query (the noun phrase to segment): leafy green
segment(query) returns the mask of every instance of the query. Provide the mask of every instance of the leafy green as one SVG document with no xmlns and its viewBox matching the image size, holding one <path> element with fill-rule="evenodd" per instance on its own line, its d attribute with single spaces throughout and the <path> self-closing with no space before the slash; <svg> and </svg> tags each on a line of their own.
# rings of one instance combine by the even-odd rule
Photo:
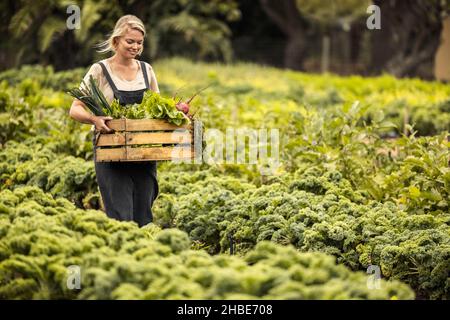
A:
<svg viewBox="0 0 450 320">
<path fill-rule="evenodd" d="M 105 110 L 111 113 L 111 109 L 102 92 L 98 87 L 91 74 L 89 78 L 89 87 L 83 80 L 82 83 L 84 85 L 79 88 L 75 88 L 68 91 L 69 95 L 79 100 L 85 104 L 94 115 L 99 116 L 105 116 Z"/>
<path fill-rule="evenodd" d="M 91 75 L 89 81 L 90 87 L 87 86 L 83 80 L 83 87 L 72 89 L 67 92 L 71 95 L 86 104 L 93 114 L 97 116 L 110 116 L 114 118 L 143 119 L 162 119 L 166 120 L 170 123 L 180 126 L 190 123 L 190 119 L 182 112 L 177 109 L 175 100 L 171 98 L 167 98 L 151 90 L 147 90 L 144 94 L 143 99 L 141 103 L 121 106 L 118 100 L 114 99 L 110 106 L 97 84 Z"/>
<path fill-rule="evenodd" d="M 191 241 L 186 233 L 179 230 L 169 229 L 163 230 L 151 224 L 141 229 L 131 222 L 120 222 L 109 218 L 102 212 L 94 210 L 83 211 L 75 208 L 67 199 L 56 199 L 36 187 L 22 187 L 13 191 L 5 190 L 0 193 L 0 299 L 246 299 L 414 299 L 414 292 L 406 285 L 398 281 L 380 281 L 380 290 L 371 290 L 367 285 L 367 273 L 352 271 L 342 265 L 337 265 L 334 258 L 322 253 L 300 253 L 291 246 L 282 246 L 267 242 L 261 242 L 244 257 L 224 255 L 212 256 L 201 250 L 191 250 Z M 76 273 L 77 266 L 81 273 L 81 287 L 76 290 L 69 287 Z"/>
<path fill-rule="evenodd" d="M 146 118 L 153 119 L 163 119 L 178 126 L 184 125 L 190 122 L 189 118 L 182 112 L 177 109 L 175 99 L 164 97 L 154 91 L 148 90 L 144 94 L 141 104 L 136 104 L 121 106 L 117 100 L 114 100 L 111 105 L 111 111 L 105 110 L 106 114 L 114 118 L 142 119 Z"/>
</svg>

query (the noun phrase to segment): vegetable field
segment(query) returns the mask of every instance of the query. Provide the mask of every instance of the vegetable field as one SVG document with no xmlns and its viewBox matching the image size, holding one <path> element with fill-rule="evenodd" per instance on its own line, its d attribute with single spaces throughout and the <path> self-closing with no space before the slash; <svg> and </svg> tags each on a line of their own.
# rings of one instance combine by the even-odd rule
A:
<svg viewBox="0 0 450 320">
<path fill-rule="evenodd" d="M 400 80 L 387 76 L 372 78 L 313 75 L 246 64 L 228 65 L 196 63 L 181 59 L 170 59 L 156 62 L 153 67 L 158 77 L 161 93 L 189 97 L 209 84 L 191 103 L 206 130 L 215 129 L 224 132 L 229 128 L 279 129 L 280 138 L 280 166 L 270 175 L 261 175 L 263 164 L 232 164 L 220 159 L 200 164 L 176 164 L 162 161 L 158 165 L 159 195 L 154 206 L 154 223 L 139 229 L 136 224 L 110 220 L 103 211 L 94 170 L 91 127 L 71 120 L 67 112 L 72 100 L 66 90 L 79 85 L 86 69 L 55 72 L 50 67 L 28 66 L 0 73 L 0 299 L 450 299 L 450 88 L 448 84 L 411 79 Z M 71 265 L 81 269 L 80 287 L 75 289 L 68 285 Z M 367 270 L 379 270 L 379 280 Z"/>
</svg>

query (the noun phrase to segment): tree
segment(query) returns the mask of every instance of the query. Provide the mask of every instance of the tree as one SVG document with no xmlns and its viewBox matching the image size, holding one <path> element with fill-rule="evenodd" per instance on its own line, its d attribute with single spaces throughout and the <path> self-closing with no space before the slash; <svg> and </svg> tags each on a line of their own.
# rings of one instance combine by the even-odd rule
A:
<svg viewBox="0 0 450 320">
<path fill-rule="evenodd" d="M 58 69 L 69 69 L 91 60 L 93 56 L 93 46 L 104 37 L 104 34 L 114 26 L 113 17 L 122 15 L 122 11 L 116 2 L 104 0 L 97 1 L 91 0 L 83 0 L 75 2 L 62 0 L 43 0 L 39 1 L 23 0 L 15 7 L 12 15 L 9 19 L 7 41 L 16 43 L 19 50 L 14 65 L 1 65 L 2 68 L 11 67 L 26 63 L 33 63 L 52 64 Z M 81 29 L 69 30 L 66 22 L 70 15 L 66 11 L 70 4 L 78 5 L 81 9 Z"/>
<path fill-rule="evenodd" d="M 4 42 L 16 44 L 9 51 L 9 55 L 16 54 L 16 60 L 0 57 L 5 63 L 0 66 L 3 69 L 26 63 L 35 63 L 52 64 L 58 69 L 65 69 L 87 64 L 98 57 L 93 49 L 95 44 L 104 39 L 112 30 L 117 19 L 125 14 L 133 14 L 142 19 L 148 31 L 148 35 L 143 58 L 175 54 L 188 55 L 200 59 L 210 58 L 230 61 L 232 56 L 230 41 L 231 33 L 225 21 L 232 21 L 240 18 L 237 2 L 233 0 L 220 1 L 216 0 L 156 0 L 149 2 L 142 0 L 102 0 L 98 1 L 90 0 L 69 1 L 65 0 L 43 0 L 39 1 L 24 0 L 16 2 L 2 2 L 1 7 L 3 20 L 8 22 L 6 33 L 1 35 L 3 48 Z M 81 28 L 73 30 L 67 28 L 66 21 L 69 16 L 66 11 L 67 7 L 72 4 L 77 4 L 81 9 Z"/>
<path fill-rule="evenodd" d="M 386 55 L 383 69 L 396 76 L 400 77 L 421 75 L 428 78 L 432 78 L 432 73 L 435 54 L 439 46 L 442 28 L 442 18 L 446 13 L 450 12 L 450 0 L 417 0 L 413 3 L 402 0 L 374 0 L 374 4 L 378 5 L 381 10 L 381 16 L 382 26 L 381 31 L 375 39 L 375 41 L 383 41 L 383 44 L 374 42 L 374 46 L 379 46 Z M 427 65 L 425 74 L 421 74 L 420 67 Z M 390 50 L 386 52 L 389 46 Z"/>
<path fill-rule="evenodd" d="M 296 5 L 295 0 L 283 0 L 279 1 L 265 0 L 260 0 L 260 4 L 267 15 L 287 37 L 287 42 L 284 54 L 284 67 L 296 70 L 302 70 L 302 63 L 305 56 L 306 46 L 306 42 L 307 22 L 301 17 Z"/>
<path fill-rule="evenodd" d="M 354 21 L 364 15 L 368 6 L 370 5 L 370 0 L 296 0 L 297 8 L 306 18 L 319 25 L 320 31 L 322 34 L 322 53 L 321 66 L 322 72 L 328 72 L 329 68 L 331 51 L 330 29 L 337 26 L 343 29 L 347 34 L 345 48 L 348 52 L 350 46 L 349 41 L 349 32 Z"/>
<path fill-rule="evenodd" d="M 2 22 L 0 25 L 0 70 L 2 66 L 10 66 L 15 65 L 15 61 L 17 57 L 20 52 L 20 47 L 17 42 L 10 41 L 10 36 L 8 30 L 9 21 L 13 15 L 16 10 L 17 2 L 13 0 L 7 0 L 0 2 L 0 18 Z"/>
<path fill-rule="evenodd" d="M 153 1 L 147 10 L 143 10 L 138 13 L 148 25 L 149 33 L 149 46 L 150 50 L 149 54 L 152 58 L 160 55 L 162 50 L 162 55 L 172 54 L 191 55 L 192 58 L 201 59 L 222 59 L 227 62 L 230 62 L 232 58 L 231 37 L 231 32 L 226 22 L 234 21 L 240 18 L 240 12 L 238 8 L 238 3 L 234 0 L 160 0 L 158 1 Z"/>
</svg>

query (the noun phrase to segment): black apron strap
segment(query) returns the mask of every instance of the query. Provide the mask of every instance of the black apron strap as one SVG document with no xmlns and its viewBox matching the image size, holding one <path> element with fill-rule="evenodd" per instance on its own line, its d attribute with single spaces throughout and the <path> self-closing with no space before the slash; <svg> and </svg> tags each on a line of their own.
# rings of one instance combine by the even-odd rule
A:
<svg viewBox="0 0 450 320">
<path fill-rule="evenodd" d="M 118 91 L 117 88 L 114 83 L 108 71 L 107 71 L 106 67 L 102 62 L 98 62 L 100 65 L 103 71 L 103 73 L 107 80 L 114 93 L 116 93 Z"/>
<path fill-rule="evenodd" d="M 145 83 L 146 89 L 150 89 L 150 87 L 148 77 L 146 66 L 144 62 L 142 61 L 140 61 L 141 68 L 142 70 Z"/>
</svg>

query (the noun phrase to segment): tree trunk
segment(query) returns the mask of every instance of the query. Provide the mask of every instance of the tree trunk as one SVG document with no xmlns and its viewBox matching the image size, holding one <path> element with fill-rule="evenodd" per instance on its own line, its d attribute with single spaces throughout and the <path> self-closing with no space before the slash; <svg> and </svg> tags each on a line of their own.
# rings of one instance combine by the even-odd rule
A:
<svg viewBox="0 0 450 320">
<path fill-rule="evenodd" d="M 295 36 L 288 38 L 288 41 L 285 47 L 284 56 L 284 67 L 295 70 L 302 70 L 302 64 L 306 47 L 305 40 L 303 36 Z"/>
<path fill-rule="evenodd" d="M 305 22 L 303 21 L 297 8 L 295 0 L 281 0 L 277 1 L 265 0 L 259 0 L 263 10 L 267 15 L 287 37 L 287 42 L 284 53 L 284 67 L 296 70 L 302 70 L 302 68 L 306 46 Z"/>
<path fill-rule="evenodd" d="M 331 52 L 331 40 L 329 34 L 324 34 L 322 38 L 322 48 L 321 69 L 321 73 L 325 73 L 329 72 L 330 68 Z"/>
</svg>

